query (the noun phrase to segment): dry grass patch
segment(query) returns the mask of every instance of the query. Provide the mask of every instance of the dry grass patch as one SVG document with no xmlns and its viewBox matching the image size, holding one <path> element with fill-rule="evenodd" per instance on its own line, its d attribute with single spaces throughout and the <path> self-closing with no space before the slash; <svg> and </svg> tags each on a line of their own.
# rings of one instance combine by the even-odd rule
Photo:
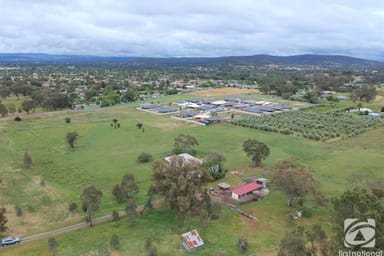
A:
<svg viewBox="0 0 384 256">
<path fill-rule="evenodd" d="M 377 95 L 374 101 L 375 104 L 384 104 L 384 96 L 382 95 Z"/>
<path fill-rule="evenodd" d="M 194 92 L 191 93 L 191 95 L 205 97 L 212 97 L 226 95 L 232 95 L 248 93 L 259 93 L 259 90 L 257 89 L 249 89 L 233 88 L 230 87 L 226 88 L 220 88 L 210 89 Z"/>
<path fill-rule="evenodd" d="M 34 234 L 71 223 L 81 221 L 81 216 L 78 214 L 70 214 L 68 211 L 68 205 L 63 201 L 60 193 L 52 187 L 46 184 L 42 187 L 41 182 L 41 177 L 38 176 L 34 176 L 23 186 L 24 190 L 19 192 L 31 195 L 28 201 L 25 201 L 17 205 L 21 208 L 22 212 L 21 216 L 17 216 L 16 208 L 16 204 L 9 200 L 5 206 L 7 211 L 8 224 L 7 222 L 8 229 L 7 233 L 11 235 L 16 234 L 22 236 Z M 3 193 L 5 185 L 3 185 L 2 191 Z"/>
<path fill-rule="evenodd" d="M 167 118 L 171 119 L 164 122 L 158 122 L 150 124 L 154 127 L 159 128 L 161 128 L 160 129 L 168 131 L 177 129 L 183 127 L 185 127 L 187 123 L 188 124 L 191 126 L 201 126 L 197 124 L 183 122 L 180 120 L 174 120 L 169 117 Z"/>
</svg>

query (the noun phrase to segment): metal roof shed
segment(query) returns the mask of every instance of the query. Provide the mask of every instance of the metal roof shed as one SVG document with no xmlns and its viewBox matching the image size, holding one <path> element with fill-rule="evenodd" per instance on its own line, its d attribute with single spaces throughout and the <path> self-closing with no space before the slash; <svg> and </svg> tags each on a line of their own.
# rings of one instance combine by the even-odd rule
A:
<svg viewBox="0 0 384 256">
<path fill-rule="evenodd" d="M 232 192 L 232 198 L 238 200 L 259 189 L 263 188 L 263 185 L 258 184 L 254 182 L 252 182 L 247 184 L 246 184 L 233 189 Z"/>
<path fill-rule="evenodd" d="M 204 242 L 198 233 L 197 230 L 192 230 L 183 234 L 182 235 L 182 244 L 187 251 L 189 252 L 197 249 L 203 246 L 204 246 Z"/>
</svg>

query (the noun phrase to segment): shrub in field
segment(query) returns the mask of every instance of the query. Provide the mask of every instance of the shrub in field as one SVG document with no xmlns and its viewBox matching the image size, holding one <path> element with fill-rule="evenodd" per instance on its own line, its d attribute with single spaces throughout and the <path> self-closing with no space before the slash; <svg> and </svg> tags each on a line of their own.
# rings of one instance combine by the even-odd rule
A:
<svg viewBox="0 0 384 256">
<path fill-rule="evenodd" d="M 32 165 L 32 159 L 28 152 L 25 152 L 24 155 L 23 159 L 24 165 L 26 169 L 30 169 Z"/>
<path fill-rule="evenodd" d="M 52 254 L 53 255 L 57 255 L 57 250 L 58 244 L 55 238 L 52 237 L 48 239 L 48 249 Z"/>
<path fill-rule="evenodd" d="M 71 148 L 74 148 L 74 144 L 78 136 L 78 133 L 74 131 L 72 132 L 68 132 L 66 135 L 66 140 L 68 144 L 69 144 Z"/>
<path fill-rule="evenodd" d="M 115 221 L 119 220 L 120 219 L 119 212 L 115 210 L 113 210 L 112 213 L 112 220 Z"/>
<path fill-rule="evenodd" d="M 76 203 L 72 202 L 71 202 L 68 208 L 69 212 L 73 213 L 72 214 L 77 211 L 78 207 L 78 205 Z"/>
<path fill-rule="evenodd" d="M 19 206 L 15 206 L 16 213 L 16 217 L 17 216 L 19 217 L 23 215 L 23 212 L 21 207 Z"/>
<path fill-rule="evenodd" d="M 148 153 L 142 152 L 137 158 L 137 163 L 144 163 L 151 162 L 153 160 L 153 156 L 152 155 Z"/>
<path fill-rule="evenodd" d="M 6 224 L 8 221 L 5 215 L 6 211 L 6 208 L 0 208 L 0 232 L 3 232 L 7 230 L 7 228 Z"/>
<path fill-rule="evenodd" d="M 119 250 L 120 248 L 120 244 L 119 237 L 115 234 L 113 234 L 110 240 L 110 247 L 115 250 Z"/>
</svg>

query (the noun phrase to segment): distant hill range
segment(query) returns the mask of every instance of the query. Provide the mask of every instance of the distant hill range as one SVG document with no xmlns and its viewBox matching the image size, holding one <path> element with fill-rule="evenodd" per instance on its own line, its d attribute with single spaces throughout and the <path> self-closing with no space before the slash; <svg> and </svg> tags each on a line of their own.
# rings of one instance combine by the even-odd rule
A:
<svg viewBox="0 0 384 256">
<path fill-rule="evenodd" d="M 348 68 L 384 68 L 384 62 L 368 60 L 340 55 L 315 55 L 311 54 L 290 56 L 255 55 L 251 56 L 206 57 L 186 57 L 176 58 L 178 57 L 166 58 L 136 57 L 108 57 L 80 55 L 61 55 L 22 53 L 0 54 L 0 63 L 54 63 L 58 64 L 95 63 L 106 63 L 110 62 L 119 63 L 123 63 L 135 65 L 162 66 L 194 66 L 217 65 L 248 65 L 263 66 L 268 65 L 301 66 L 312 66 Z"/>
</svg>

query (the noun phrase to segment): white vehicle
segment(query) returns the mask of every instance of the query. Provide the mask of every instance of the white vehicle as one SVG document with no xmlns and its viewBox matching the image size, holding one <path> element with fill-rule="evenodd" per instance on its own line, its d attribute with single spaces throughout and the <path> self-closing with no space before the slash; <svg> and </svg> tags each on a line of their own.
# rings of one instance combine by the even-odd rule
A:
<svg viewBox="0 0 384 256">
<path fill-rule="evenodd" d="M 20 243 L 21 241 L 20 237 L 16 236 L 14 237 L 7 237 L 2 239 L 1 246 L 4 247 L 11 245 Z"/>
</svg>

